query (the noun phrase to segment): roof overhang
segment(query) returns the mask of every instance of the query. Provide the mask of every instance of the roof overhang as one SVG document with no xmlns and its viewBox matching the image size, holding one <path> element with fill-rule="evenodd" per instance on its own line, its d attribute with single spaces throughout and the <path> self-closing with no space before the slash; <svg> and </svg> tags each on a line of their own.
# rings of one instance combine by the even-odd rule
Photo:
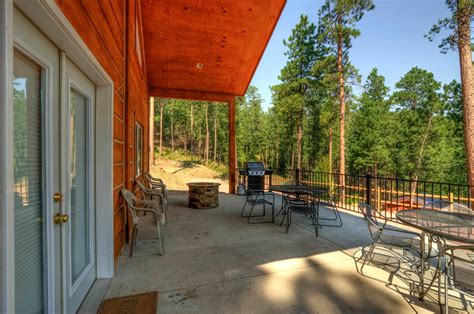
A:
<svg viewBox="0 0 474 314">
<path fill-rule="evenodd" d="M 232 96 L 244 96 L 287 0 L 239 0 L 235 1 L 217 0 L 141 0 L 147 77 L 150 95 L 159 97 L 217 101 L 227 101 Z"/>
</svg>

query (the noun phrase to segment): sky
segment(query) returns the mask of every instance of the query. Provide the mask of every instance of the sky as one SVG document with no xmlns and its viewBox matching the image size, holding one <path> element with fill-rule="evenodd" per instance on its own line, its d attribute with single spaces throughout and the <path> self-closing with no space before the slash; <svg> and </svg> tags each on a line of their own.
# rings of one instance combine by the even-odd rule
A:
<svg viewBox="0 0 474 314">
<path fill-rule="evenodd" d="M 360 36 L 353 41 L 353 46 L 349 52 L 350 61 L 359 71 L 362 76 L 362 84 L 373 67 L 377 67 L 381 75 L 385 76 L 387 85 L 393 91 L 395 83 L 415 65 L 434 73 L 435 79 L 444 83 L 448 83 L 455 79 L 460 82 L 459 60 L 457 51 L 451 51 L 446 54 L 441 54 L 438 45 L 443 37 L 441 33 L 432 43 L 424 37 L 431 27 L 440 18 L 449 17 L 450 11 L 446 8 L 444 0 L 374 0 L 375 9 L 366 13 L 357 26 L 361 32 Z M 306 14 L 313 23 L 317 24 L 317 13 L 324 0 L 287 0 L 287 3 L 253 78 L 251 84 L 257 86 L 264 101 L 264 110 L 271 106 L 271 94 L 269 86 L 279 83 L 278 76 L 282 67 L 287 63 L 284 54 L 286 48 L 283 44 L 283 39 L 288 38 L 292 29 L 299 21 L 301 14 Z"/>
</svg>

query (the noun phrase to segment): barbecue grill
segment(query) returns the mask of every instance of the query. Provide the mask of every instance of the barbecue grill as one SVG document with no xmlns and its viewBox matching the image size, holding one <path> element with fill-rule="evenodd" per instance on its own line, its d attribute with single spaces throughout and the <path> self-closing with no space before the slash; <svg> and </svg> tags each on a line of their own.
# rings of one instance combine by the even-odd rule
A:
<svg viewBox="0 0 474 314">
<path fill-rule="evenodd" d="M 265 176 L 269 176 L 269 181 L 271 186 L 271 177 L 273 170 L 265 168 L 264 162 L 244 162 L 244 167 L 241 169 L 239 169 L 239 173 L 245 184 L 249 190 L 256 191 L 263 191 L 265 183 Z"/>
</svg>

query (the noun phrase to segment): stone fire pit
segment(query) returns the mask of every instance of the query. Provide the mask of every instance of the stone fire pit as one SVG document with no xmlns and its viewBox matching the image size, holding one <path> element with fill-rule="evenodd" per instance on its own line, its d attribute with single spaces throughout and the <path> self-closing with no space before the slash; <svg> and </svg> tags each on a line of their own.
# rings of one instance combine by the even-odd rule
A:
<svg viewBox="0 0 474 314">
<path fill-rule="evenodd" d="M 218 207 L 218 201 L 219 189 L 220 183 L 204 182 L 193 182 L 191 183 L 187 183 L 189 190 L 188 207 L 198 209 L 205 209 Z"/>
</svg>

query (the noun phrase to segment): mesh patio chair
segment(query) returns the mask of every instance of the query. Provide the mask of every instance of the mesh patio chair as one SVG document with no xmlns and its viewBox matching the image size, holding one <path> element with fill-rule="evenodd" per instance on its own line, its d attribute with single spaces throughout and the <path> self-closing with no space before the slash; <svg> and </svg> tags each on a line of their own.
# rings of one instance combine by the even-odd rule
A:
<svg viewBox="0 0 474 314">
<path fill-rule="evenodd" d="M 134 247 L 136 243 L 137 234 L 138 230 L 138 226 L 140 219 L 138 213 L 142 212 L 145 213 L 149 212 L 153 214 L 155 221 L 158 236 L 159 250 L 159 254 L 162 255 L 164 254 L 163 236 L 162 237 L 161 225 L 164 220 L 164 215 L 159 212 L 158 204 L 154 201 L 145 200 L 141 200 L 135 196 L 132 192 L 126 189 L 122 189 L 121 192 L 125 200 L 125 203 L 132 218 L 132 231 L 131 244 L 129 256 L 133 256 Z"/>
<path fill-rule="evenodd" d="M 136 181 L 136 182 L 140 189 L 141 190 L 143 199 L 156 202 L 158 208 L 165 218 L 165 226 L 167 222 L 166 212 L 168 207 L 167 205 L 167 201 L 161 191 L 151 188 L 147 188 L 141 181 L 137 180 Z"/>
<path fill-rule="evenodd" d="M 440 250 L 438 262 L 444 278 L 444 297 L 445 313 L 449 313 L 449 290 L 456 290 L 460 295 L 462 304 L 464 305 L 469 313 L 474 313 L 474 259 L 474 245 L 446 245 Z M 438 291 L 440 304 L 441 302 L 441 278 L 439 278 L 439 286 Z M 465 296 L 469 296 L 469 301 Z"/>
<path fill-rule="evenodd" d="M 162 192 L 163 196 L 167 201 L 168 199 L 168 195 L 166 185 L 163 181 L 162 179 L 153 177 L 150 173 L 146 172 L 145 171 L 144 177 L 149 188 L 152 188 Z"/>
<path fill-rule="evenodd" d="M 331 208 L 333 213 L 333 217 L 327 218 L 329 217 L 323 217 L 319 214 L 318 220 L 319 224 L 319 226 L 334 227 L 341 227 L 343 226 L 343 222 L 340 214 L 338 208 L 338 203 L 340 202 L 344 189 L 345 188 L 341 186 L 336 188 L 331 191 L 330 191 L 328 199 L 330 207 Z M 332 222 L 334 223 L 321 223 L 321 221 L 325 221 Z"/>
<path fill-rule="evenodd" d="M 282 206 L 280 210 L 277 214 L 278 217 L 281 213 L 283 217 L 280 223 L 280 227 L 285 223 L 286 230 L 285 231 L 287 234 L 292 221 L 292 214 L 293 210 L 304 211 L 308 213 L 313 219 L 313 223 L 315 223 L 317 215 L 314 209 L 312 202 L 308 198 L 299 196 L 299 197 L 292 196 L 288 195 L 283 195 Z M 317 224 L 315 230 L 317 237 Z"/>
<path fill-rule="evenodd" d="M 245 185 L 243 185 L 246 199 L 241 212 L 241 217 L 246 218 L 248 223 L 265 223 L 274 222 L 274 211 L 275 197 L 272 192 L 266 192 L 262 190 L 256 190 L 250 189 Z M 271 206 L 272 214 L 272 218 L 270 221 L 264 220 L 266 221 L 252 221 L 251 218 L 266 217 L 266 207 L 267 205 Z M 252 215 L 253 212 L 256 205 L 262 205 L 262 214 L 258 215 Z M 250 206 L 250 211 L 247 216 L 245 212 L 248 205 Z"/>
<path fill-rule="evenodd" d="M 359 203 L 359 209 L 363 215 L 368 227 L 369 232 L 373 242 L 370 247 L 369 251 L 365 253 L 365 257 L 361 268 L 361 272 L 368 261 L 373 259 L 373 255 L 375 247 L 380 247 L 389 250 L 395 258 L 400 258 L 404 257 L 403 252 L 408 250 L 413 255 L 420 256 L 418 250 L 420 246 L 421 237 L 418 233 L 386 227 L 388 220 L 383 218 L 374 207 L 365 203 Z M 402 249 L 402 254 L 396 251 L 396 249 Z"/>
</svg>

